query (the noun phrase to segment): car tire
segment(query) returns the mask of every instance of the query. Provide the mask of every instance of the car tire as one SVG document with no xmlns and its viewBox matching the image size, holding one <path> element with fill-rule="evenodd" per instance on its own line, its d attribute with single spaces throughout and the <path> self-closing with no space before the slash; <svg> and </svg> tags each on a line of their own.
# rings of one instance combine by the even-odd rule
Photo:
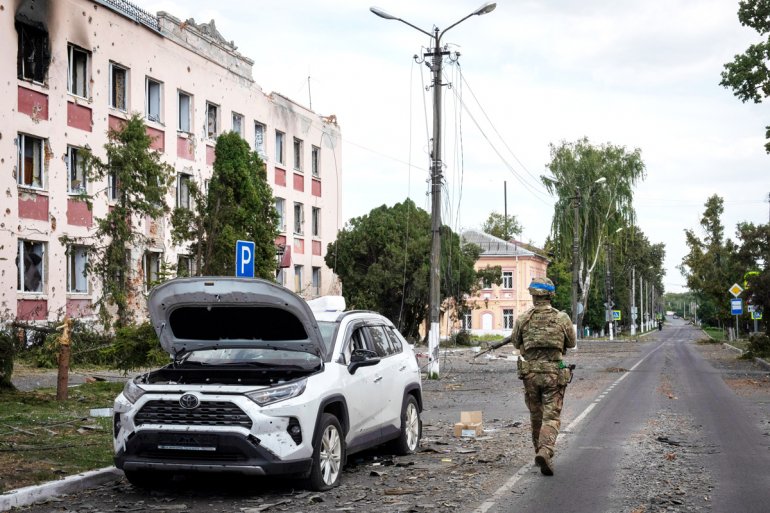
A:
<svg viewBox="0 0 770 513">
<path fill-rule="evenodd" d="M 324 413 L 315 436 L 311 471 L 308 480 L 308 487 L 315 491 L 323 491 L 331 489 L 339 484 L 342 472 L 342 467 L 345 460 L 345 443 L 343 433 L 338 419 L 332 414 Z"/>
<path fill-rule="evenodd" d="M 408 395 L 403 405 L 401 416 L 401 430 L 399 438 L 394 441 L 394 446 L 395 452 L 399 455 L 404 455 L 413 454 L 418 448 L 420 443 L 422 427 L 418 402 L 413 395 Z"/>
</svg>

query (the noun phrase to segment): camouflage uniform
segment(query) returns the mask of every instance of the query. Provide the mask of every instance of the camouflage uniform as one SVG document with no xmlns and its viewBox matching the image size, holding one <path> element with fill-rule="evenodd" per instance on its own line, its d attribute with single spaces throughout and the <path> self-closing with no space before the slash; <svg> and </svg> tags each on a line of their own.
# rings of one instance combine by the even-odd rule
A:
<svg viewBox="0 0 770 513">
<path fill-rule="evenodd" d="M 549 303 L 555 289 L 548 278 L 535 278 L 530 286 L 530 292 L 533 296 L 534 307 L 518 317 L 511 338 L 514 346 L 520 350 L 523 361 L 519 360 L 519 377 L 524 381 L 525 401 L 530 413 L 533 445 L 537 454 L 536 461 L 544 474 L 551 475 L 550 459 L 553 455 L 560 424 L 560 417 L 565 390 L 570 377 L 570 370 L 561 366 L 562 356 L 568 348 L 576 348 L 576 336 L 570 319 L 567 314 L 552 307 Z"/>
</svg>

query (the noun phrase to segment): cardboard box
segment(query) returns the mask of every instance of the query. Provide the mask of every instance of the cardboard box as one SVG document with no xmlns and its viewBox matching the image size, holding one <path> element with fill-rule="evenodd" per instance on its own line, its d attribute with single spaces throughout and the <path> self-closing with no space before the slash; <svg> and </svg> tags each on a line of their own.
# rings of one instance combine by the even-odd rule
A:
<svg viewBox="0 0 770 513">
<path fill-rule="evenodd" d="M 483 431 L 482 416 L 482 411 L 469 411 L 471 412 L 462 411 L 460 422 L 454 424 L 454 436 L 459 437 L 473 437 L 481 435 Z"/>
</svg>

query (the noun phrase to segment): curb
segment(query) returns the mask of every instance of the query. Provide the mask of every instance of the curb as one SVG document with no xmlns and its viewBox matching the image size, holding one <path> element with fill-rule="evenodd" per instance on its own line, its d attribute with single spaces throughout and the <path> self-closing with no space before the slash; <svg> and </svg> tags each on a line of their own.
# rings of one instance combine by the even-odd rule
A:
<svg viewBox="0 0 770 513">
<path fill-rule="evenodd" d="M 113 466 L 69 476 L 63 479 L 17 489 L 4 493 L 0 497 L 0 511 L 8 511 L 13 507 L 21 507 L 45 500 L 55 496 L 72 493 L 113 481 L 117 481 L 123 477 L 123 472 Z"/>
<path fill-rule="evenodd" d="M 758 357 L 754 357 L 753 360 L 762 367 L 770 371 L 770 362 Z M 744 352 L 743 350 L 723 341 L 722 345 L 729 350 L 736 352 L 742 355 Z"/>
</svg>

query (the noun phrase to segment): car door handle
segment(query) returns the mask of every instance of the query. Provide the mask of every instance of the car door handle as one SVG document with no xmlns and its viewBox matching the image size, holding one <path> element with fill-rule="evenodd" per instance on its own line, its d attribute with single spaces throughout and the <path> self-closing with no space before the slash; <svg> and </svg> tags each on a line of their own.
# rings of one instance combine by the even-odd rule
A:
<svg viewBox="0 0 770 513">
<path fill-rule="evenodd" d="M 380 382 L 383 378 L 382 376 L 379 376 L 375 378 L 374 381 L 376 383 Z"/>
<path fill-rule="evenodd" d="M 400 370 L 398 371 L 404 371 L 407 367 L 408 366 L 404 365 L 398 369 Z"/>
</svg>

